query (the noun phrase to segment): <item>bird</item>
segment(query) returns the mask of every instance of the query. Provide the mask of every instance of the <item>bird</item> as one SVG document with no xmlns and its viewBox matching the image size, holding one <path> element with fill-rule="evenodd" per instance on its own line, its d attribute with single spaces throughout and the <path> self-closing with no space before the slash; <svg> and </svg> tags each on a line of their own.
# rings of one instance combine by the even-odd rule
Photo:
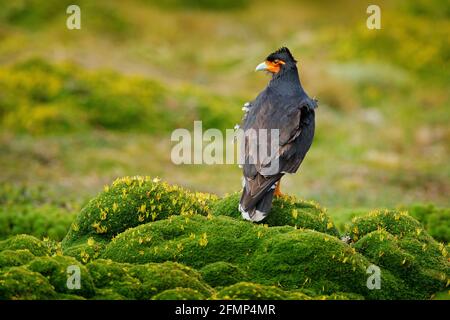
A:
<svg viewBox="0 0 450 320">
<path fill-rule="evenodd" d="M 286 174 L 296 173 L 312 144 L 315 131 L 315 110 L 318 106 L 318 100 L 309 97 L 303 88 L 301 83 L 297 66 L 297 62 L 287 47 L 282 47 L 268 55 L 266 59 L 256 67 L 255 71 L 266 71 L 271 75 L 271 79 L 264 90 L 258 94 L 256 98 L 244 105 L 245 114 L 239 127 L 243 130 L 245 145 L 242 149 L 242 155 L 243 189 L 238 208 L 243 218 L 253 222 L 260 222 L 267 218 L 272 207 L 273 196 L 281 197 L 280 180 Z M 258 131 L 266 128 L 268 137 L 268 144 L 272 139 L 270 129 L 278 129 L 278 143 L 275 154 L 263 155 L 259 160 L 257 150 L 262 147 L 260 140 L 256 149 L 248 146 L 250 140 L 246 134 L 252 130 Z M 271 166 L 276 160 L 277 166 Z M 267 170 L 270 166 L 271 170 Z"/>
</svg>

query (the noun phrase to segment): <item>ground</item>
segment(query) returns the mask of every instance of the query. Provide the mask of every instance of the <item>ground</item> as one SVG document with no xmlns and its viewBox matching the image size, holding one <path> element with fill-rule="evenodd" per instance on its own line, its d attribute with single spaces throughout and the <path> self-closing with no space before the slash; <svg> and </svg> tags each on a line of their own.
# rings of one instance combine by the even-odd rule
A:
<svg viewBox="0 0 450 320">
<path fill-rule="evenodd" d="M 0 242 L 0 298 L 9 299 L 249 299 L 430 299 L 445 292 L 450 284 L 450 266 L 447 247 L 430 236 L 424 226 L 405 211 L 373 211 L 349 221 L 345 231 L 339 231 L 321 206 L 286 196 L 275 200 L 270 217 L 258 225 L 244 220 L 235 212 L 239 199 L 235 194 L 222 198 L 212 195 L 190 191 L 153 178 L 136 176 L 118 179 L 89 202 L 74 219 L 62 242 L 48 239 L 42 241 L 31 235 L 13 235 Z M 371 290 L 367 285 L 367 270 L 373 264 L 381 269 L 381 289 Z M 66 286 L 68 266 L 79 266 L 81 274 L 81 289 L 71 289 Z M 346 242 L 341 239 L 345 234 L 350 239 Z"/>
</svg>

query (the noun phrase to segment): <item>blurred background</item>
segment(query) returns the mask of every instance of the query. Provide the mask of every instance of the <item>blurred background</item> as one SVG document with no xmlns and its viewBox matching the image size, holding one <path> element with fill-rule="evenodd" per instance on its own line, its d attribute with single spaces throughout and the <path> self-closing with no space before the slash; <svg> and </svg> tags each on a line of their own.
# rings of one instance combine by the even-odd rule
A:
<svg viewBox="0 0 450 320">
<path fill-rule="evenodd" d="M 170 159 L 171 144 L 170 135 L 175 128 L 193 128 L 193 120 L 202 120 L 204 128 L 232 128 L 242 117 L 241 105 L 256 96 L 267 84 L 269 77 L 254 71 L 255 66 L 279 46 L 288 46 L 297 59 L 302 82 L 309 95 L 319 100 L 315 141 L 298 173 L 284 179 L 283 191 L 322 204 L 338 220 L 369 208 L 409 206 L 418 203 L 429 203 L 441 207 L 449 207 L 450 175 L 449 153 L 450 143 L 450 75 L 449 60 L 450 5 L 445 1 L 432 0 L 402 1 L 210 0 L 139 0 L 121 1 L 99 0 L 0 0 L 0 203 L 3 214 L 28 215 L 33 214 L 63 216 L 77 211 L 83 204 L 116 178 L 125 175 L 152 175 L 194 190 L 223 194 L 239 190 L 241 171 L 236 165 L 199 166 L 173 165 Z M 381 6 L 381 30 L 369 30 L 366 26 L 368 4 Z M 81 30 L 68 30 L 66 9 L 72 3 L 81 7 Z"/>
</svg>

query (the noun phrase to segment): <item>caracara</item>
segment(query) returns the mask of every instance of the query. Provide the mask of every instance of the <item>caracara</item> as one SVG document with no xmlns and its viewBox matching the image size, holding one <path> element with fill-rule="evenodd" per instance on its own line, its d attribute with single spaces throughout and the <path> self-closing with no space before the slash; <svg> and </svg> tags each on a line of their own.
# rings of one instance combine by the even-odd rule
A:
<svg viewBox="0 0 450 320">
<path fill-rule="evenodd" d="M 244 106 L 246 113 L 240 126 L 245 134 L 245 145 L 243 149 L 243 190 L 239 205 L 239 209 L 244 219 L 256 222 L 264 220 L 270 212 L 273 196 L 281 196 L 280 181 L 285 173 L 296 173 L 312 143 L 315 129 L 315 110 L 318 101 L 309 97 L 302 87 L 299 77 L 295 59 L 286 47 L 282 47 L 268 56 L 265 61 L 256 67 L 256 71 L 268 71 L 271 75 L 271 79 L 267 86 L 255 99 Z M 267 153 L 266 158 L 261 158 L 261 154 L 258 150 L 263 147 L 258 139 L 256 148 L 252 148 L 247 145 L 249 139 L 247 134 L 250 129 L 257 132 L 264 128 L 269 137 L 268 142 L 272 141 L 271 135 L 272 129 L 278 129 L 278 139 L 277 150 L 275 154 Z M 277 160 L 277 166 L 271 166 L 272 162 Z M 265 170 L 270 166 L 272 170 Z"/>
</svg>

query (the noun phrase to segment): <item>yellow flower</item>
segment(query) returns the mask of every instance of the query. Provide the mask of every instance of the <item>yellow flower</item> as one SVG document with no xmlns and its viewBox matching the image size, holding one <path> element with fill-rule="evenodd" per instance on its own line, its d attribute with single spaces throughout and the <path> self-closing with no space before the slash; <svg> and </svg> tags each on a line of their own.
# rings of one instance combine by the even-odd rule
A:
<svg viewBox="0 0 450 320">
<path fill-rule="evenodd" d="M 146 205 L 145 203 L 143 204 L 138 208 L 138 212 L 143 213 L 147 212 L 146 211 Z"/>
<path fill-rule="evenodd" d="M 205 247 L 208 243 L 207 234 L 205 233 L 203 233 L 200 240 L 199 241 L 199 245 L 203 247 Z"/>
<path fill-rule="evenodd" d="M 95 240 L 91 237 L 89 237 L 87 241 L 88 246 L 93 246 L 95 244 Z"/>
</svg>

